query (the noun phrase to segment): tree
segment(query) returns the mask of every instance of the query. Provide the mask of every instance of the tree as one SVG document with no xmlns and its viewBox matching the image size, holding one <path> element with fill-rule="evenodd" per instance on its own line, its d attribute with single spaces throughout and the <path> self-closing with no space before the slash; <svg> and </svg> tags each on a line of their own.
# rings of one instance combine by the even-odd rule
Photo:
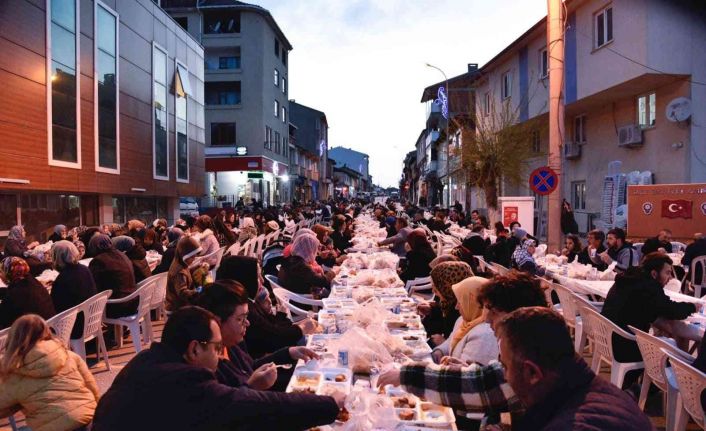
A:
<svg viewBox="0 0 706 431">
<path fill-rule="evenodd" d="M 532 144 L 533 134 L 540 133 L 540 129 L 547 126 L 537 119 L 520 122 L 518 109 L 514 108 L 509 100 L 501 102 L 500 109 L 496 109 L 492 96 L 487 116 L 479 109 L 471 110 L 471 121 L 455 122 L 462 135 L 462 163 L 469 176 L 469 184 L 483 191 L 490 220 L 496 220 L 498 201 L 502 182 L 518 185 L 526 181 L 526 173 L 530 160 L 542 155 L 533 151 Z"/>
</svg>

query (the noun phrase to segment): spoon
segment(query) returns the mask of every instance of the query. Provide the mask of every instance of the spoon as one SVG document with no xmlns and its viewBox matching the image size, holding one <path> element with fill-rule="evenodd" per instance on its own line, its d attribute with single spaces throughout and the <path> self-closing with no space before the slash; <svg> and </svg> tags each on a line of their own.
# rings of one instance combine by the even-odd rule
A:
<svg viewBox="0 0 706 431">
<path fill-rule="evenodd" d="M 280 364 L 275 366 L 277 367 L 275 368 L 281 368 L 286 370 L 291 369 L 293 365 L 291 364 Z"/>
</svg>

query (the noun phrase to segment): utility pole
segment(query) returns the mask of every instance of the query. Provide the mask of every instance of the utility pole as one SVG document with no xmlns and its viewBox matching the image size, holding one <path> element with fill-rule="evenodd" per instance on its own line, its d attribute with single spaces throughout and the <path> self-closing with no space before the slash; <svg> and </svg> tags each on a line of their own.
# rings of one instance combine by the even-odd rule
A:
<svg viewBox="0 0 706 431">
<path fill-rule="evenodd" d="M 558 178 L 556 190 L 548 195 L 547 236 L 548 250 L 554 250 L 561 249 L 561 228 L 560 224 L 562 187 L 562 151 L 564 132 L 564 102 L 563 98 L 564 70 L 564 8 L 562 0 L 547 0 L 548 5 L 547 28 L 547 45 L 549 84 L 549 143 L 548 166 L 557 173 Z M 540 218 L 542 209 L 540 207 Z"/>
</svg>

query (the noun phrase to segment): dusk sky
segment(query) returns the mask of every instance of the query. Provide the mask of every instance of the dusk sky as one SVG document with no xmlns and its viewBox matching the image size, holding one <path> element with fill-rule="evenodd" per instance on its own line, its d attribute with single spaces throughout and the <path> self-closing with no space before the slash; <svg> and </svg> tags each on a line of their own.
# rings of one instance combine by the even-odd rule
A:
<svg viewBox="0 0 706 431">
<path fill-rule="evenodd" d="M 374 182 L 384 186 L 398 186 L 404 155 L 414 149 L 415 141 L 424 126 L 425 107 L 420 101 L 424 87 L 443 80 L 441 73 L 424 65 L 430 63 L 444 70 L 449 77 L 464 73 L 468 63 L 477 63 L 481 66 L 546 15 L 546 0 L 377 0 L 260 0 L 254 2 L 270 10 L 294 48 L 290 56 L 289 72 L 290 98 L 300 103 L 325 112 L 330 126 L 330 147 L 342 146 L 368 153 Z"/>
</svg>

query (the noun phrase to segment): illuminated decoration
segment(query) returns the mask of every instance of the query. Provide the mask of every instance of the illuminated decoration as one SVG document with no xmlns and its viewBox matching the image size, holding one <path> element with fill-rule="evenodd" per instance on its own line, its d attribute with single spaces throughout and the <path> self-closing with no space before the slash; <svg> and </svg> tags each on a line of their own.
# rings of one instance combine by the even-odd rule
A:
<svg viewBox="0 0 706 431">
<path fill-rule="evenodd" d="M 321 140 L 319 147 L 319 153 L 320 157 L 323 157 L 326 147 L 326 144 L 324 140 Z"/>
<path fill-rule="evenodd" d="M 448 100 L 444 86 L 440 86 L 437 93 L 438 98 L 433 102 L 438 104 L 441 108 L 442 112 L 442 116 L 446 119 L 448 119 Z"/>
<path fill-rule="evenodd" d="M 277 161 L 274 161 L 273 164 L 273 171 L 274 175 L 278 175 L 279 169 L 279 165 Z"/>
<path fill-rule="evenodd" d="M 236 147 L 236 154 L 240 156 L 246 155 L 247 153 L 247 147 L 242 147 Z"/>
<path fill-rule="evenodd" d="M 289 180 L 289 175 L 287 174 L 285 174 L 280 177 L 280 178 L 282 182 L 288 182 Z"/>
</svg>

